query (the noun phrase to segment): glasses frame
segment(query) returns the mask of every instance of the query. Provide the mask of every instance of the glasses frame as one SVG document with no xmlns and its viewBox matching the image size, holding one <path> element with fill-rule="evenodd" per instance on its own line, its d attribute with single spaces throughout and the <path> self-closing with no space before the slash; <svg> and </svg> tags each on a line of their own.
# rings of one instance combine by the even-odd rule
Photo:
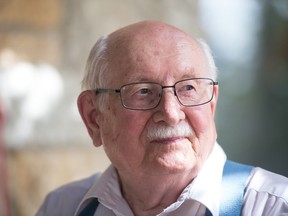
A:
<svg viewBox="0 0 288 216">
<path fill-rule="evenodd" d="M 131 110 L 151 110 L 155 108 L 160 104 L 163 94 L 163 89 L 169 88 L 173 88 L 174 92 L 174 94 L 181 105 L 185 107 L 191 107 L 203 105 L 209 103 L 213 99 L 215 91 L 214 88 L 214 86 L 219 85 L 219 83 L 210 78 L 188 78 L 190 79 L 186 79 L 175 82 L 174 85 L 166 86 L 164 86 L 156 82 L 135 82 L 126 84 L 117 89 L 107 88 L 98 88 L 94 89 L 95 94 L 108 93 L 115 93 L 120 94 L 121 103 L 124 108 Z M 133 108 L 126 106 L 123 102 L 122 96 L 121 93 L 121 89 L 127 86 L 137 84 L 144 84 L 142 83 L 152 84 L 156 84 L 160 86 L 161 86 L 162 89 L 158 103 L 154 106 L 150 108 Z M 184 81 L 188 81 L 189 80 L 206 80 L 211 81 L 210 85 L 213 85 L 212 95 L 210 99 L 207 101 L 206 102 L 194 105 L 186 105 L 182 103 L 178 97 L 177 92 L 176 94 L 175 86 L 179 83 Z"/>
</svg>

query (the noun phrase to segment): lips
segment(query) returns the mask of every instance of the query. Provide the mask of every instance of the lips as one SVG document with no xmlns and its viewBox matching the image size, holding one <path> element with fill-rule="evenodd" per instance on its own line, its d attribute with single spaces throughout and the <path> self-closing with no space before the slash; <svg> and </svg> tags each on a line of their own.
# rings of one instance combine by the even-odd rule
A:
<svg viewBox="0 0 288 216">
<path fill-rule="evenodd" d="M 172 137 L 170 138 L 158 138 L 158 139 L 156 138 L 151 141 L 151 143 L 166 144 L 172 144 L 183 140 L 187 138 L 185 137 Z"/>
</svg>

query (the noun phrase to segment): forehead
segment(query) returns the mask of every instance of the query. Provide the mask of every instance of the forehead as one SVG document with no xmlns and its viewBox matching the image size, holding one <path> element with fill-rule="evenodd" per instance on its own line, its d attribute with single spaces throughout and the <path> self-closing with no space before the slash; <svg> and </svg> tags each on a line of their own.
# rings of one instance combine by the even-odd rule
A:
<svg viewBox="0 0 288 216">
<path fill-rule="evenodd" d="M 203 76 L 206 71 L 206 66 L 203 53 L 198 44 L 191 38 L 181 32 L 169 31 L 160 32 L 162 31 L 156 31 L 143 32 L 140 34 L 134 34 L 116 35 L 110 39 L 108 56 L 110 68 L 109 77 L 111 81 L 111 84 L 125 84 L 130 82 L 145 81 L 151 81 L 164 82 L 167 78 L 175 79 L 176 82 L 183 77 L 196 77 Z"/>
</svg>

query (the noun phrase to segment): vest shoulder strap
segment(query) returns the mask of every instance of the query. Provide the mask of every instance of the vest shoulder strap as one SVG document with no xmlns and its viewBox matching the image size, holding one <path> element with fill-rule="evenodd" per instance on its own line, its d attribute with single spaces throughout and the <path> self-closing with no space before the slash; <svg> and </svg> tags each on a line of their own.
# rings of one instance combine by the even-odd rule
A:
<svg viewBox="0 0 288 216">
<path fill-rule="evenodd" d="M 253 168 L 252 166 L 245 165 L 227 160 L 224 167 L 221 186 L 220 212 L 220 216 L 232 216 L 241 215 L 242 205 L 243 205 L 244 197 L 246 190 L 247 181 Z"/>
<path fill-rule="evenodd" d="M 240 216 L 244 199 L 244 196 L 246 191 L 246 187 L 247 181 L 253 168 L 252 166 L 245 165 L 227 160 L 224 166 L 222 177 L 221 190 L 220 206 L 219 215 L 222 216 Z M 207 208 L 206 212 L 206 216 L 213 216 Z"/>
<path fill-rule="evenodd" d="M 88 204 L 80 213 L 78 216 L 94 216 L 94 215 L 99 204 L 99 202 L 97 198 L 92 198 L 92 199 Z"/>
</svg>

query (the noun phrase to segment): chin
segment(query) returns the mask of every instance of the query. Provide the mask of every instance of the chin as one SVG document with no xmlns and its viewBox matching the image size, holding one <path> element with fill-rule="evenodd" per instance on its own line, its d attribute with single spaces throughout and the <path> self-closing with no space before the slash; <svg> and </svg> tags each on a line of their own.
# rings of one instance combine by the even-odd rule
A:
<svg viewBox="0 0 288 216">
<path fill-rule="evenodd" d="M 198 170 L 198 165 L 195 160 L 176 160 L 171 158 L 167 160 L 160 159 L 159 168 L 164 172 L 168 173 L 169 174 L 186 173 L 193 172 L 196 170 Z"/>
</svg>

